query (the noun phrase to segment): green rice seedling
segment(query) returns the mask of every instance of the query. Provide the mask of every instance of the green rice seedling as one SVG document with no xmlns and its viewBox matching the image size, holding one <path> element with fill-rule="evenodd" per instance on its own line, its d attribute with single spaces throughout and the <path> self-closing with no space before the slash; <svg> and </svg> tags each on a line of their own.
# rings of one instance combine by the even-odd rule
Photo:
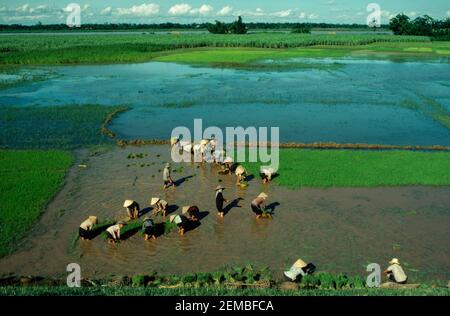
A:
<svg viewBox="0 0 450 316">
<path fill-rule="evenodd" d="M 346 275 L 342 274 L 339 274 L 335 276 L 336 289 L 341 289 L 347 286 L 349 279 Z"/>
<path fill-rule="evenodd" d="M 215 285 L 219 285 L 225 280 L 224 273 L 220 271 L 217 271 L 212 273 L 212 278 L 214 282 Z"/>
<path fill-rule="evenodd" d="M 172 230 L 177 229 L 177 225 L 175 223 L 171 223 L 170 220 L 166 220 L 164 223 L 164 233 L 165 235 L 169 234 Z"/>
<path fill-rule="evenodd" d="M 322 272 L 323 273 L 318 273 L 317 272 L 316 277 L 319 281 L 319 287 L 322 289 L 335 289 L 336 287 L 335 276 L 328 273 Z"/>
<path fill-rule="evenodd" d="M 194 283 L 196 280 L 197 282 L 197 275 L 192 273 L 188 274 L 187 274 L 182 277 L 181 281 L 183 284 L 187 284 Z"/>
<path fill-rule="evenodd" d="M 358 276 L 353 276 L 355 277 L 349 277 L 348 283 L 348 287 L 352 288 L 361 289 L 366 287 L 366 285 L 365 281 L 362 277 Z"/>
<path fill-rule="evenodd" d="M 273 278 L 272 273 L 269 267 L 262 267 L 257 273 L 259 281 L 260 280 L 271 280 Z"/>
<path fill-rule="evenodd" d="M 91 230 L 91 238 L 94 238 L 103 232 L 109 227 L 115 224 L 116 222 L 116 221 L 112 219 L 108 219 L 100 222 L 93 226 Z"/>
<path fill-rule="evenodd" d="M 301 286 L 304 288 L 311 289 L 318 288 L 320 284 L 320 280 L 314 275 L 305 275 L 307 276 L 303 276 L 301 280 Z"/>
<path fill-rule="evenodd" d="M 121 238 L 121 239 L 125 239 L 130 237 L 142 228 L 143 221 L 138 219 L 129 222 L 124 226 L 122 227 L 120 232 Z"/>
<path fill-rule="evenodd" d="M 138 287 L 145 286 L 145 279 L 146 279 L 144 275 L 134 275 L 131 279 L 132 287 Z"/>
</svg>

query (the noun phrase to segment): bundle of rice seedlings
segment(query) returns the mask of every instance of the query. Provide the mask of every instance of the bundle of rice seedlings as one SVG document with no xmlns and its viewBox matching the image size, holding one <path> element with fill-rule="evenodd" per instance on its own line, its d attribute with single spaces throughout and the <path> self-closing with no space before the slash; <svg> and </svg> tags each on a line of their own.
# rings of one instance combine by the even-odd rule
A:
<svg viewBox="0 0 450 316">
<path fill-rule="evenodd" d="M 93 226 L 91 230 L 91 234 L 92 236 L 96 236 L 107 229 L 109 227 L 115 224 L 116 222 L 116 221 L 112 219 L 108 219 L 103 221 L 102 221 Z"/>
<path fill-rule="evenodd" d="M 216 285 L 220 285 L 225 279 L 223 272 L 219 271 L 217 271 L 212 273 L 212 278 L 214 282 Z"/>
<path fill-rule="evenodd" d="M 177 224 L 169 222 L 171 221 L 169 220 L 168 220 L 164 222 L 164 234 L 166 235 L 170 233 L 173 229 L 177 229 Z"/>
<path fill-rule="evenodd" d="M 197 275 L 192 273 L 188 274 L 187 274 L 182 277 L 181 282 L 184 284 L 195 283 L 193 282 L 197 281 Z"/>
<path fill-rule="evenodd" d="M 127 223 L 126 225 L 121 228 L 120 232 L 121 238 L 126 238 L 133 234 L 141 229 L 143 222 L 142 220 L 137 219 Z"/>
<path fill-rule="evenodd" d="M 131 279 L 132 287 L 138 287 L 145 286 L 145 280 L 147 278 L 143 275 L 134 275 Z"/>
</svg>

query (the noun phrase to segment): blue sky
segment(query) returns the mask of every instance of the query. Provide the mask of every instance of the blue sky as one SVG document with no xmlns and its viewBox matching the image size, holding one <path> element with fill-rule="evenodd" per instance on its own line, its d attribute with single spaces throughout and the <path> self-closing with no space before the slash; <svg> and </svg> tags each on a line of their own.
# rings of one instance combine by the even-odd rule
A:
<svg viewBox="0 0 450 316">
<path fill-rule="evenodd" d="M 65 23 L 67 13 L 64 9 L 71 3 L 78 3 L 82 9 L 81 16 L 82 23 L 95 22 L 99 23 L 110 22 L 157 23 L 168 21 L 183 23 L 187 23 L 220 20 L 229 21 L 235 19 L 237 15 L 242 15 L 245 21 L 279 22 L 322 22 L 345 23 L 366 23 L 367 12 L 366 8 L 369 3 L 374 2 L 380 5 L 382 12 L 382 23 L 387 23 L 393 15 L 402 12 L 413 18 L 419 15 L 428 14 L 436 18 L 450 17 L 450 0 L 374 0 L 370 1 L 362 0 L 217 0 L 213 1 L 199 0 L 79 0 L 58 1 L 38 0 L 0 0 L 0 23 L 5 24 L 19 23 L 24 24 L 34 24 L 40 21 L 44 23 Z"/>
</svg>

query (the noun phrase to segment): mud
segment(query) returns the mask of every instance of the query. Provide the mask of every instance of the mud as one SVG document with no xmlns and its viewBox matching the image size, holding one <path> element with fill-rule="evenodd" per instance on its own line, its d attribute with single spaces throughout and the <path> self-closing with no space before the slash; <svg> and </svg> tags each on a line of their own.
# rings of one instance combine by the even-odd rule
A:
<svg viewBox="0 0 450 316">
<path fill-rule="evenodd" d="M 16 253 L 0 260 L 0 274 L 62 276 L 66 274 L 66 265 L 72 262 L 80 263 L 83 277 L 102 277 L 114 274 L 131 275 L 150 272 L 155 270 L 163 274 L 172 274 L 201 271 L 214 271 L 228 264 L 252 263 L 259 266 L 269 266 L 278 276 L 299 257 L 314 263 L 319 269 L 335 273 L 343 272 L 353 275 L 366 275 L 366 264 L 375 262 L 384 267 L 393 256 L 401 259 L 409 277 L 419 280 L 448 280 L 450 276 L 450 253 L 448 245 L 450 238 L 450 187 L 346 188 L 288 190 L 273 184 L 263 185 L 257 177 L 251 180 L 249 187 L 244 189 L 236 187 L 234 176 L 217 175 L 218 167 L 204 164 L 173 164 L 173 177 L 180 185 L 164 191 L 162 187 L 162 169 L 171 156 L 167 145 L 156 146 L 115 148 L 92 155 L 82 152 L 78 153 L 78 161 L 69 173 L 66 184 L 50 204 L 38 223 Z M 74 241 L 80 223 L 89 215 L 97 215 L 101 219 L 124 219 L 126 214 L 122 204 L 125 199 L 133 199 L 139 202 L 145 213 L 149 211 L 149 198 L 158 196 L 167 200 L 173 213 L 180 212 L 184 205 L 198 205 L 204 216 L 199 227 L 181 236 L 174 232 L 151 241 L 145 241 L 139 232 L 117 245 L 110 245 L 100 236 L 90 241 Z M 274 220 L 255 220 L 249 203 L 261 190 L 269 194 L 269 203 L 274 205 Z M 214 189 L 219 183 L 227 188 L 224 195 L 232 204 L 224 219 L 218 218 L 215 211 Z M 127 159 L 128 153 L 147 153 L 142 159 Z M 81 163 L 88 168 L 77 167 Z"/>
</svg>

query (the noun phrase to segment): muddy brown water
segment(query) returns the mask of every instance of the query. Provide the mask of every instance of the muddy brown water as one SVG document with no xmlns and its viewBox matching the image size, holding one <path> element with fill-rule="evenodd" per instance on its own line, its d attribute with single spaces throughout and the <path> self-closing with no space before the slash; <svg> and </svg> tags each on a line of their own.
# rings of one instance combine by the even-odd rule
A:
<svg viewBox="0 0 450 316">
<path fill-rule="evenodd" d="M 162 274 L 174 274 L 198 271 L 213 271 L 226 265 L 252 263 L 258 266 L 269 266 L 277 277 L 299 257 L 316 264 L 318 269 L 336 273 L 340 272 L 365 276 L 367 263 L 376 262 L 384 268 L 390 258 L 397 257 L 403 262 L 407 272 L 411 277 L 421 280 L 448 280 L 450 276 L 450 187 L 343 188 L 290 190 L 273 184 L 264 185 L 256 178 L 250 181 L 249 188 L 236 188 L 234 176 L 217 175 L 218 168 L 207 164 L 173 164 L 174 169 L 184 166 L 182 172 L 173 173 L 174 180 L 187 179 L 177 187 L 164 191 L 162 187 L 162 169 L 170 157 L 169 146 L 147 146 L 109 149 L 91 156 L 84 152 L 78 152 L 78 161 L 86 164 L 87 168 L 72 167 L 65 185 L 49 205 L 38 223 L 16 252 L 0 261 L 0 274 L 63 276 L 69 263 L 76 262 L 81 265 L 82 275 L 86 277 L 147 273 L 155 270 Z M 166 199 L 177 214 L 184 205 L 197 204 L 203 212 L 210 212 L 202 220 L 200 226 L 181 237 L 175 231 L 152 241 L 144 241 L 139 232 L 117 245 L 110 245 L 100 236 L 90 241 L 79 241 L 73 244 L 80 223 L 89 215 L 97 215 L 101 219 L 124 219 L 126 214 L 122 204 L 125 199 L 135 199 L 144 209 L 149 207 L 149 199 L 155 196 Z M 252 199 L 262 191 L 269 193 L 269 203 L 278 203 L 273 220 L 255 220 L 249 206 Z M 223 220 L 216 216 L 214 189 L 220 181 L 226 187 L 225 198 L 232 200 L 242 198 L 237 207 L 231 208 Z M 128 153 L 148 153 L 143 159 L 127 159 Z"/>
</svg>

